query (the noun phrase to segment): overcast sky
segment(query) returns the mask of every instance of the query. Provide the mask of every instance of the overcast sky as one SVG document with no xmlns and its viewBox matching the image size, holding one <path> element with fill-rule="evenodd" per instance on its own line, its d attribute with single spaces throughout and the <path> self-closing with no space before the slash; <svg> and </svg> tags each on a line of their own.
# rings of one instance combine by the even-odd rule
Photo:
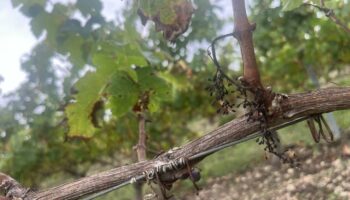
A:
<svg viewBox="0 0 350 200">
<path fill-rule="evenodd" d="M 0 74 L 4 79 L 4 81 L 0 83 L 0 88 L 2 92 L 6 92 L 10 91 L 14 89 L 18 86 L 20 82 L 24 80 L 25 75 L 20 69 L 20 59 L 22 55 L 29 52 L 31 48 L 36 42 L 35 37 L 31 34 L 29 24 L 29 20 L 22 15 L 18 10 L 14 10 L 11 5 L 10 0 L 0 0 L 0 55 L 1 59 L 0 66 Z"/>
<path fill-rule="evenodd" d="M 20 13 L 18 9 L 13 9 L 10 0 L 0 0 L 0 56 L 1 60 L 0 65 L 0 76 L 5 79 L 0 83 L 0 90 L 3 94 L 13 90 L 17 88 L 21 82 L 25 80 L 26 76 L 24 72 L 21 71 L 20 66 L 20 58 L 27 53 L 29 53 L 32 47 L 36 44 L 37 40 L 33 35 L 30 30 L 29 19 L 25 17 Z M 115 18 L 117 12 L 122 6 L 127 1 L 117 0 L 103 0 L 105 5 L 103 9 L 103 13 L 106 18 L 110 20 Z M 74 1 L 72 0 L 54 0 L 51 2 L 56 2 L 58 1 L 63 2 Z"/>
</svg>

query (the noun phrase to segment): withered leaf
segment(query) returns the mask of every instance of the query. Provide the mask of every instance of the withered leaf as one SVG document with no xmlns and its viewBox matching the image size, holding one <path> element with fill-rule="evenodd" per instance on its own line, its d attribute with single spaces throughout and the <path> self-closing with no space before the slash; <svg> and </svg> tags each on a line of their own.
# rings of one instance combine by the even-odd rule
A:
<svg viewBox="0 0 350 200">
<path fill-rule="evenodd" d="M 188 29 L 190 22 L 194 9 L 192 3 L 188 0 L 160 0 L 156 1 L 152 0 L 141 0 L 140 3 L 140 8 L 138 9 L 138 13 L 144 26 L 148 20 L 154 21 L 155 25 L 156 31 L 162 31 L 165 39 L 174 43 L 176 39 Z"/>
</svg>

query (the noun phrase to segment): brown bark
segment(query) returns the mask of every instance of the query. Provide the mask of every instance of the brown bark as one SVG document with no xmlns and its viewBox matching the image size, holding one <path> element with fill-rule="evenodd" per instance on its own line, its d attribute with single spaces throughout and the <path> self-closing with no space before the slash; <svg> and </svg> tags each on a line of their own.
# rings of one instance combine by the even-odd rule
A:
<svg viewBox="0 0 350 200">
<path fill-rule="evenodd" d="M 247 122 L 248 117 L 243 116 L 232 121 L 201 137 L 196 139 L 177 149 L 165 153 L 154 159 L 116 168 L 87 177 L 65 184 L 42 191 L 29 193 L 25 198 L 27 200 L 38 199 L 42 200 L 65 199 L 76 199 L 91 194 L 128 182 L 133 178 L 141 175 L 146 171 L 153 169 L 162 164 L 167 163 L 173 159 L 182 158 L 188 158 L 216 147 L 236 141 L 251 135 L 260 130 L 260 122 Z M 330 88 L 308 93 L 298 94 L 292 95 L 281 103 L 280 108 L 268 121 L 267 128 L 286 123 L 302 117 L 337 110 L 350 108 L 350 88 Z M 244 64 L 244 80 L 251 86 L 256 88 L 263 89 L 255 57 L 252 36 L 254 25 L 249 24 L 245 10 L 244 0 L 232 0 L 235 20 L 235 35 L 240 43 L 243 62 Z M 172 176 L 166 174 L 161 177 L 163 180 Z M 137 154 L 142 158 L 142 150 Z M 203 159 L 206 155 L 195 161 L 198 162 Z"/>
<path fill-rule="evenodd" d="M 65 199 L 76 199 L 89 194 L 95 193 L 128 181 L 133 177 L 140 175 L 145 171 L 155 168 L 160 163 L 176 158 L 184 157 L 188 158 L 196 154 L 227 143 L 239 140 L 252 134 L 259 131 L 259 122 L 247 122 L 247 117 L 243 116 L 223 125 L 209 133 L 188 143 L 176 150 L 161 155 L 155 159 L 141 162 L 116 168 L 87 177 L 65 184 L 45 190 L 37 192 L 33 192 L 27 195 L 26 200 L 38 199 L 42 200 Z M 344 88 L 332 88 L 317 90 L 312 92 L 290 95 L 289 98 L 282 102 L 280 107 L 282 109 L 274 115 L 269 122 L 268 127 L 271 127 L 288 122 L 301 117 L 338 110 L 350 108 L 350 87 Z"/>
<path fill-rule="evenodd" d="M 247 17 L 245 6 L 245 0 L 232 0 L 233 11 L 234 15 L 234 34 L 239 43 L 243 62 L 243 79 L 250 87 L 254 88 L 258 88 L 262 89 L 263 87 L 260 79 L 260 75 L 257 64 L 255 55 L 253 42 L 252 35 L 253 31 L 255 28 L 255 24 L 250 24 Z"/>
<path fill-rule="evenodd" d="M 144 112 L 143 114 L 142 112 L 138 114 L 139 130 L 139 138 L 136 150 L 137 152 L 138 160 L 139 162 L 142 161 L 146 160 L 146 138 L 145 123 L 145 119 Z"/>
<path fill-rule="evenodd" d="M 146 159 L 146 140 L 145 121 L 145 117 L 143 112 L 140 112 L 138 115 L 139 133 L 139 138 L 138 143 L 136 147 L 136 149 L 138 160 L 139 162 L 147 160 Z M 135 199 L 138 200 L 142 200 L 143 198 L 143 185 L 142 183 L 139 183 L 135 184 Z"/>
<path fill-rule="evenodd" d="M 0 172 L 0 191 L 5 191 L 6 195 L 6 197 L 0 196 L 0 199 L 4 199 L 4 200 L 13 198 L 18 197 L 18 198 L 23 197 L 25 196 L 28 190 L 29 189 L 25 188 L 19 184 L 16 180 L 9 176 Z"/>
</svg>

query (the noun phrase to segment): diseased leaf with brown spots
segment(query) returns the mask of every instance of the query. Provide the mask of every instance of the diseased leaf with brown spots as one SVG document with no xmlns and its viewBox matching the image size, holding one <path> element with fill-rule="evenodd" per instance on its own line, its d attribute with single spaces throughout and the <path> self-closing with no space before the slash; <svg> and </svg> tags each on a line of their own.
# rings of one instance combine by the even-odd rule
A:
<svg viewBox="0 0 350 200">
<path fill-rule="evenodd" d="M 101 128 L 101 124 L 100 124 L 101 122 L 100 121 L 103 116 L 104 102 L 101 100 L 95 102 L 93 108 L 90 113 L 89 117 L 91 121 L 91 123 L 95 126 L 93 127 L 100 128 Z"/>
<path fill-rule="evenodd" d="M 154 21 L 155 25 L 156 31 L 163 31 L 163 35 L 165 39 L 169 41 L 174 42 L 177 38 L 179 36 L 187 30 L 194 10 L 192 3 L 188 0 L 140 0 L 139 2 L 140 8 L 138 9 L 138 13 L 144 26 L 148 20 Z"/>
</svg>

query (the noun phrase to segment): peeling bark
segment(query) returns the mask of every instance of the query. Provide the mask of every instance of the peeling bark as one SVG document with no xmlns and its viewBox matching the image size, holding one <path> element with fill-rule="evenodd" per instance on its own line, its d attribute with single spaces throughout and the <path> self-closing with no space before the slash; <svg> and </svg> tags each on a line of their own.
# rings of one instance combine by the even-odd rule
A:
<svg viewBox="0 0 350 200">
<path fill-rule="evenodd" d="M 0 195 L 0 199 L 10 199 L 21 198 L 25 197 L 28 191 L 28 189 L 19 184 L 16 180 L 9 176 L 0 172 L 0 191 L 4 191 L 6 196 L 7 197 L 1 197 Z"/>
</svg>

